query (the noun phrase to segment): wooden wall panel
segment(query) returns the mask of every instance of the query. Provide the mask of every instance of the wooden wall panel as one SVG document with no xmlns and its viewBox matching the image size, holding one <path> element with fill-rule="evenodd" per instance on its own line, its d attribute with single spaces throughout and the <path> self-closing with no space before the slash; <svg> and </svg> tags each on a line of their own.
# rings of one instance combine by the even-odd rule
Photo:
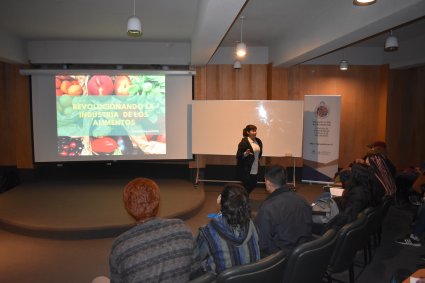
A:
<svg viewBox="0 0 425 283">
<path fill-rule="evenodd" d="M 33 152 L 32 139 L 31 116 L 30 80 L 29 76 L 23 76 L 19 74 L 20 67 L 15 65 L 11 71 L 15 79 L 14 84 L 13 91 L 16 97 L 16 109 L 15 113 L 16 123 L 16 132 L 15 136 L 16 140 L 16 164 L 18 168 L 24 168 L 26 169 L 33 168 Z"/>
<path fill-rule="evenodd" d="M 16 166 L 19 168 L 33 168 L 31 129 L 30 110 L 30 100 L 29 77 L 19 75 L 19 65 L 0 63 L 0 105 L 1 109 L 0 116 L 0 128 L 2 132 L 0 136 L 0 165 L 5 166 Z"/>
<path fill-rule="evenodd" d="M 208 65 L 206 68 L 207 83 L 206 81 L 206 99 L 213 100 L 258 100 L 267 98 L 267 65 L 243 65 L 241 69 L 234 69 L 232 65 Z"/>
<path fill-rule="evenodd" d="M 0 140 L 0 166 L 12 166 L 16 165 L 15 145 L 16 121 L 15 113 L 13 110 L 15 109 L 16 99 L 13 89 L 14 80 L 10 73 L 10 65 L 5 63 L 0 63 L 0 105 L 1 109 L 0 116 L 0 127 L 1 131 Z"/>
<path fill-rule="evenodd" d="M 425 161 L 425 67 L 418 67 L 406 70 L 391 70 L 389 76 L 388 106 L 387 137 L 390 157 L 400 170 L 412 165 L 416 166 Z"/>
</svg>

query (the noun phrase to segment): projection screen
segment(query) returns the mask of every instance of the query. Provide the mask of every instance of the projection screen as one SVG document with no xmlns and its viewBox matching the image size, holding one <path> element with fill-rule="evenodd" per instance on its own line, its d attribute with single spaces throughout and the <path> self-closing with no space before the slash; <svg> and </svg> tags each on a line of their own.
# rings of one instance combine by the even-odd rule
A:
<svg viewBox="0 0 425 283">
<path fill-rule="evenodd" d="M 32 90 L 32 105 L 34 156 L 34 162 L 94 161 L 135 160 L 163 160 L 192 159 L 191 149 L 189 106 L 192 100 L 192 73 L 186 72 L 177 74 L 151 71 L 100 71 L 50 70 L 45 72 L 31 74 Z"/>
</svg>

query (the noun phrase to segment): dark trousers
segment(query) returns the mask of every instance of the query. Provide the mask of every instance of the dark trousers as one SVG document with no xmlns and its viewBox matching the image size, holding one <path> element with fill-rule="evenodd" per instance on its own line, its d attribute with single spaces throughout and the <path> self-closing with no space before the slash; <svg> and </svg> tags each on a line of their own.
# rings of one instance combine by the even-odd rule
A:
<svg viewBox="0 0 425 283">
<path fill-rule="evenodd" d="M 242 185 L 244 186 L 247 191 L 247 192 L 249 195 L 256 186 L 257 184 L 257 174 L 251 174 L 244 176 L 244 178 L 240 181 L 242 181 Z"/>
<path fill-rule="evenodd" d="M 420 207 L 419 214 L 417 217 L 415 225 L 412 233 L 419 237 L 421 237 L 425 229 L 425 204 L 424 204 Z"/>
</svg>

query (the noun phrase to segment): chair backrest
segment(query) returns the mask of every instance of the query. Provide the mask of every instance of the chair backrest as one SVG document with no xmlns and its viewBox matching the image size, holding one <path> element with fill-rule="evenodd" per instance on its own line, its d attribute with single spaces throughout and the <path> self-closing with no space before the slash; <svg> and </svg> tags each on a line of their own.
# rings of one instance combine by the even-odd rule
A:
<svg viewBox="0 0 425 283">
<path fill-rule="evenodd" d="M 332 273 L 338 273 L 347 270 L 352 264 L 356 253 L 359 249 L 364 247 L 368 239 L 367 228 L 367 222 L 365 213 L 360 213 L 356 220 L 343 226 L 338 232 L 337 237 L 335 248 L 331 258 L 329 264 L 328 270 Z"/>
<path fill-rule="evenodd" d="M 377 232 L 377 231 L 382 220 L 381 213 L 382 215 L 382 205 L 380 205 L 376 207 L 369 207 L 364 210 L 363 211 L 366 217 L 367 223 L 367 231 L 368 235 L 372 235 Z"/>
<path fill-rule="evenodd" d="M 319 238 L 309 242 L 302 244 L 295 248 L 285 261 L 285 267 L 283 277 L 283 283 L 290 283 L 295 282 L 300 283 L 321 282 L 322 279 L 326 271 L 335 246 L 337 237 L 336 238 L 337 233 L 334 229 L 330 229 L 323 235 Z"/>
<path fill-rule="evenodd" d="M 390 207 L 392 204 L 394 200 L 394 198 L 392 197 L 387 197 L 389 196 L 385 197 L 384 198 L 382 206 L 382 218 L 383 220 L 386 216 Z"/>
<path fill-rule="evenodd" d="M 244 265 L 236 266 L 230 268 L 223 271 L 217 276 L 216 281 L 218 283 L 226 282 L 239 283 L 266 283 L 264 282 L 271 283 L 281 283 L 284 265 L 285 257 L 284 252 L 280 251 L 273 254 L 256 262 Z"/>
</svg>

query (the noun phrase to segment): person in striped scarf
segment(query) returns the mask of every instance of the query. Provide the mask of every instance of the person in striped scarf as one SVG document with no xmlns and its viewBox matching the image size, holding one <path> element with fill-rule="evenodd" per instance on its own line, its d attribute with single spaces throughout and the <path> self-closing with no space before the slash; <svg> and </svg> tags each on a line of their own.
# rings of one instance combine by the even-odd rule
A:
<svg viewBox="0 0 425 283">
<path fill-rule="evenodd" d="M 393 168 L 392 170 L 392 164 L 389 160 L 384 154 L 380 153 L 372 153 L 365 156 L 365 162 L 374 170 L 374 174 L 377 185 L 382 188 L 385 192 L 385 196 L 392 196 L 396 193 L 397 188 L 395 180 L 395 173 Z"/>
<path fill-rule="evenodd" d="M 217 274 L 230 267 L 254 262 L 260 259 L 260 254 L 258 242 L 258 235 L 253 222 L 250 217 L 251 212 L 248 195 L 244 187 L 238 184 L 226 184 L 222 192 L 217 200 L 221 212 L 211 219 L 210 223 L 205 226 L 199 228 L 199 233 L 196 240 L 199 250 L 201 261 L 201 266 L 204 271 L 211 271 Z"/>
<path fill-rule="evenodd" d="M 381 190 L 385 196 L 392 196 L 396 193 L 397 189 L 395 178 L 397 171 L 394 165 L 388 157 L 387 150 L 387 144 L 383 141 L 376 141 L 368 145 L 367 144 L 368 150 L 367 154 L 363 157 L 363 161 L 357 158 L 356 162 L 363 163 L 363 162 L 370 166 L 374 171 L 374 178 L 375 184 L 374 189 L 377 191 Z"/>
</svg>

